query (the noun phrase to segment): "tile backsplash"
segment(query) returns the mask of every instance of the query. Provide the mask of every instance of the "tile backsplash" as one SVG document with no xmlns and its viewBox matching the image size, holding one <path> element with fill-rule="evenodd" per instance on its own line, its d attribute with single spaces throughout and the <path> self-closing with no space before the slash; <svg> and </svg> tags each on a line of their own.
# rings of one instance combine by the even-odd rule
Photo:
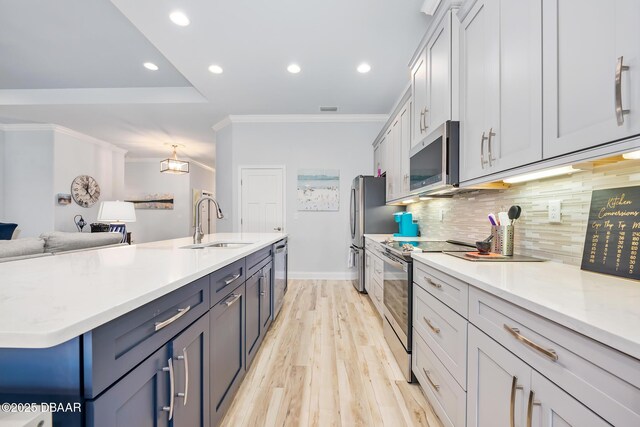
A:
<svg viewBox="0 0 640 427">
<path fill-rule="evenodd" d="M 592 190 L 640 185 L 640 161 L 625 161 L 596 167 L 591 170 L 564 176 L 514 185 L 510 188 L 502 190 L 480 190 L 459 194 L 449 199 L 435 199 L 414 204 L 407 206 L 407 211 L 412 212 L 419 225 L 422 236 L 437 239 L 454 239 L 472 242 L 483 239 L 490 235 L 490 225 L 487 217 L 488 213 L 508 210 L 511 205 L 519 205 L 523 208 L 521 218 L 516 222 L 515 237 L 515 252 L 576 265 L 581 263 Z M 562 220 L 560 224 L 552 224 L 548 222 L 548 204 L 550 200 L 561 200 Z"/>
</svg>

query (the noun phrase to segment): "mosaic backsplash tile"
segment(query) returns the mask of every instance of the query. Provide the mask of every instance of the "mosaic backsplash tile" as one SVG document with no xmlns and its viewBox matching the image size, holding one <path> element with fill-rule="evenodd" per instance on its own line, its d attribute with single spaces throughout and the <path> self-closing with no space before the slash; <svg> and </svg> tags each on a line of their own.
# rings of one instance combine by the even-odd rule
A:
<svg viewBox="0 0 640 427">
<path fill-rule="evenodd" d="M 433 239 L 454 239 L 472 242 L 483 239 L 490 235 L 490 225 L 487 217 L 488 213 L 508 210 L 510 206 L 516 204 L 522 206 L 522 215 L 516 224 L 515 235 L 515 253 L 539 257 L 574 265 L 580 265 L 584 243 L 592 190 L 640 185 L 640 161 L 625 161 L 596 167 L 592 170 L 579 172 L 572 175 L 518 184 L 503 190 L 480 190 L 456 195 L 450 199 L 435 199 L 414 204 L 407 206 L 407 211 L 412 212 L 419 224 L 422 235 Z M 559 225 L 548 223 L 548 204 L 550 200 L 561 200 L 562 221 Z M 439 220 L 439 212 L 443 210 L 443 221 Z"/>
</svg>

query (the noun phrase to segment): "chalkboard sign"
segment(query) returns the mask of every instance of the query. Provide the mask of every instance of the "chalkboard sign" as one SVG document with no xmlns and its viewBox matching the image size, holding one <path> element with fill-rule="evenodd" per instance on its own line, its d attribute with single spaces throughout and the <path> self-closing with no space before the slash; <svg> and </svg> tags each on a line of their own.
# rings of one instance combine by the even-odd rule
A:
<svg viewBox="0 0 640 427">
<path fill-rule="evenodd" d="M 593 191 L 581 269 L 586 270 L 640 280 L 640 265 L 638 265 L 638 252 L 640 244 L 640 187 L 619 188 Z"/>
</svg>

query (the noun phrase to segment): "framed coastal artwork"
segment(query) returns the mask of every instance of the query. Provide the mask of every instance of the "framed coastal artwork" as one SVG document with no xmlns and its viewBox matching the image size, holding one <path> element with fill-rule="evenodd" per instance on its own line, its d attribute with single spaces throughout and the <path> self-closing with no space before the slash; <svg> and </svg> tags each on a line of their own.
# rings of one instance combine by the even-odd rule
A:
<svg viewBox="0 0 640 427">
<path fill-rule="evenodd" d="M 299 211 L 339 211 L 340 193 L 340 183 L 339 170 L 333 169 L 298 169 L 297 194 L 297 207 Z"/>
<path fill-rule="evenodd" d="M 167 210 L 172 210 L 174 207 L 174 198 L 173 194 L 169 193 L 154 193 L 152 194 L 145 194 L 140 197 L 135 198 L 125 201 L 133 203 L 135 209 Z"/>
</svg>

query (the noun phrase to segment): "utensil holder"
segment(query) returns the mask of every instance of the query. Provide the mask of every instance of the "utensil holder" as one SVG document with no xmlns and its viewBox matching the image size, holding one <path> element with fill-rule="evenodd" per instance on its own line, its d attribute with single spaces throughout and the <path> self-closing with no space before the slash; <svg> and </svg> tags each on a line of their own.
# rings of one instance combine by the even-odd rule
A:
<svg viewBox="0 0 640 427">
<path fill-rule="evenodd" d="M 514 225 L 509 225 L 507 226 L 492 226 L 492 230 L 491 232 L 493 237 L 492 239 L 491 252 L 507 256 L 512 256 L 514 247 Z"/>
</svg>

